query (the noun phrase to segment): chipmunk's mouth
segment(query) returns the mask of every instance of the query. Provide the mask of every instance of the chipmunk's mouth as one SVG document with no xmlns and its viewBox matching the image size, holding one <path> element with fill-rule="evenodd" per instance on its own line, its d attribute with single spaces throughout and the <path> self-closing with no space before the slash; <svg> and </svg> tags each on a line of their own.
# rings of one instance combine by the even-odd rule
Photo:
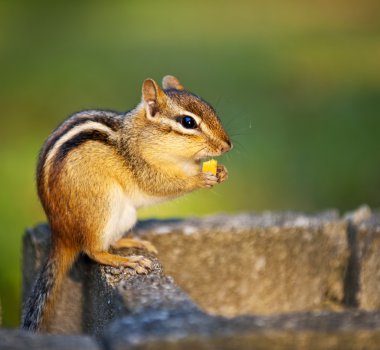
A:
<svg viewBox="0 0 380 350">
<path fill-rule="evenodd" d="M 200 163 L 202 161 L 209 160 L 216 157 L 221 156 L 224 152 L 219 149 L 206 149 L 206 148 L 201 150 L 195 155 L 194 160 L 198 163 Z"/>
</svg>

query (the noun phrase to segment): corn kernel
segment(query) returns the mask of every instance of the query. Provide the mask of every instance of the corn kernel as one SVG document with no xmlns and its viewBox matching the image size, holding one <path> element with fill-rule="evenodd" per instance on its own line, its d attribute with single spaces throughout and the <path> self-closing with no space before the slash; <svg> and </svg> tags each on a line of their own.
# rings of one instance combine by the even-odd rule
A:
<svg viewBox="0 0 380 350">
<path fill-rule="evenodd" d="M 210 172 L 215 175 L 216 175 L 217 171 L 217 160 L 211 159 L 211 160 L 204 162 L 202 167 L 202 171 L 205 172 Z"/>
</svg>

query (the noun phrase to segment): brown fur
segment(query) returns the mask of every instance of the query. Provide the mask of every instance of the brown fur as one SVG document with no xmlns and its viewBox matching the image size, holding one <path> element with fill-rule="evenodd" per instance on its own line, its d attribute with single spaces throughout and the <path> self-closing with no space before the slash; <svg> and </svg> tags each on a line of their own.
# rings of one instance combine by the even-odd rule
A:
<svg viewBox="0 0 380 350">
<path fill-rule="evenodd" d="M 222 165 L 218 173 L 219 178 L 201 172 L 199 160 L 206 156 L 217 156 L 229 150 L 231 143 L 213 108 L 200 98 L 186 91 L 175 77 L 165 77 L 163 85 L 168 89 L 162 91 L 155 81 L 149 79 L 144 82 L 142 92 L 142 103 L 124 115 L 102 111 L 88 111 L 76 114 L 58 127 L 49 138 L 42 149 L 37 170 L 38 192 L 52 231 L 52 252 L 26 306 L 23 327 L 32 330 L 39 330 L 47 320 L 62 279 L 77 254 L 82 251 L 99 263 L 116 266 L 123 265 L 134 267 L 138 273 L 146 273 L 151 263 L 143 257 L 124 257 L 108 253 L 105 249 L 105 231 L 114 209 L 110 189 L 117 188 L 134 203 L 168 199 L 204 187 L 210 187 L 226 179 L 227 173 Z M 175 119 L 187 113 L 195 115 L 199 120 L 198 130 L 184 130 Z M 116 246 L 141 246 L 140 242 L 124 241 L 110 243 Z"/>
</svg>

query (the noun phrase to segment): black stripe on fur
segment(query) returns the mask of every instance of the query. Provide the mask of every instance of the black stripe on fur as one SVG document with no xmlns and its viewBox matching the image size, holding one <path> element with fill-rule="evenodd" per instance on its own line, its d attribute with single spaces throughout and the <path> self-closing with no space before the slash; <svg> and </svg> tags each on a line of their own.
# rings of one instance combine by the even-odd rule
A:
<svg viewBox="0 0 380 350">
<path fill-rule="evenodd" d="M 110 138 L 109 134 L 103 131 L 92 129 L 94 130 L 83 131 L 74 136 L 60 146 L 55 156 L 54 162 L 61 163 L 70 152 L 72 150 L 76 148 L 82 144 L 89 141 L 98 141 L 108 145 L 113 145 L 114 143 Z"/>
<path fill-rule="evenodd" d="M 104 125 L 108 127 L 113 131 L 117 131 L 121 125 L 121 121 L 115 117 L 113 117 L 102 115 L 93 115 L 95 116 L 82 117 L 78 117 L 73 119 L 69 124 L 65 127 L 64 132 L 59 132 L 60 127 L 52 134 L 54 135 L 47 143 L 47 147 L 43 150 L 46 155 L 53 147 L 58 140 L 68 132 L 77 126 L 85 123 L 91 121 L 99 123 Z"/>
</svg>

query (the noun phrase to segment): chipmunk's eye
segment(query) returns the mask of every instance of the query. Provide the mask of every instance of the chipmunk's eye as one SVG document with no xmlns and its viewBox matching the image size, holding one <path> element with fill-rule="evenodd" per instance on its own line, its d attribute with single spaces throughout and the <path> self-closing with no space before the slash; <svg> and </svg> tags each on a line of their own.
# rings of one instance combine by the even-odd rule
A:
<svg viewBox="0 0 380 350">
<path fill-rule="evenodd" d="M 198 126 L 196 122 L 193 117 L 187 116 L 177 117 L 177 121 L 180 122 L 183 127 L 187 129 L 194 129 L 198 127 Z"/>
</svg>

